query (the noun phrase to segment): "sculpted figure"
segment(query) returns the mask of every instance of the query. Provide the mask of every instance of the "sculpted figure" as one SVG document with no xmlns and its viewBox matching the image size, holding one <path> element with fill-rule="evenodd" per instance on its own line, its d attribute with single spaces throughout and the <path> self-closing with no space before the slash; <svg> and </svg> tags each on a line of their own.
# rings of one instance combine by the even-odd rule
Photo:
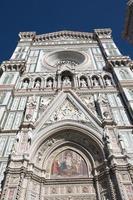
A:
<svg viewBox="0 0 133 200">
<path fill-rule="evenodd" d="M 36 104 L 37 104 L 35 96 L 30 96 L 32 97 L 29 97 L 27 104 L 26 117 L 26 119 L 29 120 L 27 121 L 32 120 L 33 115 L 36 108 Z"/>
<path fill-rule="evenodd" d="M 97 78 L 94 78 L 93 81 L 93 86 L 99 86 L 99 82 Z"/>
<path fill-rule="evenodd" d="M 54 87 L 53 86 L 53 83 L 51 79 L 49 79 L 47 83 L 47 87 L 50 88 Z"/>
<path fill-rule="evenodd" d="M 106 87 L 107 86 L 111 86 L 112 85 L 111 80 L 111 79 L 107 77 L 105 80 Z"/>
<path fill-rule="evenodd" d="M 37 80 L 35 84 L 35 88 L 38 89 L 39 89 L 41 84 L 39 80 Z"/>
<path fill-rule="evenodd" d="M 86 80 L 82 78 L 80 81 L 80 86 L 82 87 L 86 87 L 87 85 L 86 81 L 84 81 Z"/>
<path fill-rule="evenodd" d="M 28 87 L 28 83 L 29 85 L 28 80 L 25 80 L 22 85 L 22 89 L 27 89 Z"/>
<path fill-rule="evenodd" d="M 20 144 L 19 146 L 21 138 L 21 131 L 18 131 L 18 132 L 15 138 L 15 141 L 12 148 L 12 154 L 16 154 L 18 152 Z"/>
<path fill-rule="evenodd" d="M 63 82 L 63 86 L 71 86 L 71 82 L 69 77 L 64 77 Z"/>
<path fill-rule="evenodd" d="M 31 144 L 32 138 L 32 128 L 29 128 L 28 133 L 28 143 Z"/>
</svg>

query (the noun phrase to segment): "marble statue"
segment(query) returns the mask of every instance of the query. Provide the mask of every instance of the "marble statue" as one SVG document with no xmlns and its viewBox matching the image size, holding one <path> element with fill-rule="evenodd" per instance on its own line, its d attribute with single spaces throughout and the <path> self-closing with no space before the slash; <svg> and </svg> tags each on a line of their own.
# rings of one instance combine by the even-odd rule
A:
<svg viewBox="0 0 133 200">
<path fill-rule="evenodd" d="M 87 83 L 86 83 L 85 79 L 81 79 L 80 82 L 80 86 L 83 87 L 87 87 Z"/>
<path fill-rule="evenodd" d="M 94 78 L 93 81 L 93 86 L 99 86 L 99 82 L 97 78 Z"/>
<path fill-rule="evenodd" d="M 63 82 L 63 86 L 68 86 L 66 87 L 71 86 L 71 82 L 69 77 L 64 77 Z"/>
<path fill-rule="evenodd" d="M 53 87 L 53 83 L 51 79 L 50 78 L 47 82 L 47 86 L 48 88 L 52 88 Z"/>
<path fill-rule="evenodd" d="M 28 83 L 29 85 L 28 80 L 25 80 L 22 85 L 22 89 L 27 89 L 28 87 Z"/>
<path fill-rule="evenodd" d="M 28 121 L 32 121 L 33 116 L 36 106 L 37 103 L 36 100 L 35 96 L 30 96 L 32 97 L 29 97 L 27 104 L 26 114 L 26 118 Z"/>
<path fill-rule="evenodd" d="M 40 88 L 41 84 L 39 80 L 37 80 L 35 84 L 35 88 L 38 89 Z"/>
</svg>

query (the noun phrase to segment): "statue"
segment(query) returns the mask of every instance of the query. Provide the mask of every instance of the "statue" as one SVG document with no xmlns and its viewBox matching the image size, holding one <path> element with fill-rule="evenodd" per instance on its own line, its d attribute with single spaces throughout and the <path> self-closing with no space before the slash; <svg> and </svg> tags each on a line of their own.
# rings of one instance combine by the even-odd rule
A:
<svg viewBox="0 0 133 200">
<path fill-rule="evenodd" d="M 106 119 L 110 119 L 111 118 L 109 113 L 110 112 L 107 111 L 103 112 L 103 118 Z"/>
<path fill-rule="evenodd" d="M 93 86 L 99 86 L 99 82 L 97 78 L 94 78 L 93 81 Z"/>
<path fill-rule="evenodd" d="M 16 137 L 15 136 L 15 141 L 12 148 L 12 152 L 11 150 L 12 154 L 16 155 L 14 154 L 18 153 L 19 148 L 20 144 L 21 136 L 21 131 L 18 131 Z"/>
<path fill-rule="evenodd" d="M 63 82 L 63 86 L 67 86 L 65 87 L 71 86 L 71 82 L 69 77 L 64 77 Z"/>
<path fill-rule="evenodd" d="M 87 83 L 86 83 L 85 79 L 81 79 L 80 82 L 80 86 L 83 87 L 87 87 Z"/>
<path fill-rule="evenodd" d="M 125 146 L 122 135 L 120 134 L 119 133 L 118 137 L 121 147 L 123 151 L 125 150 Z"/>
<path fill-rule="evenodd" d="M 112 85 L 111 80 L 111 79 L 107 77 L 105 80 L 106 87 L 107 86 L 111 86 Z"/>
<path fill-rule="evenodd" d="M 42 97 L 40 103 L 40 107 L 43 108 L 45 108 L 48 104 L 49 106 L 49 104 L 51 100 L 51 98 L 46 98 Z"/>
<path fill-rule="evenodd" d="M 39 89 L 41 84 L 39 80 L 38 79 L 35 83 L 35 88 L 38 89 Z"/>
<path fill-rule="evenodd" d="M 32 128 L 29 128 L 28 133 L 28 143 L 31 144 L 32 138 Z"/>
<path fill-rule="evenodd" d="M 27 104 L 26 114 L 26 118 L 28 121 L 32 121 L 33 115 L 36 108 L 37 102 L 35 96 L 30 96 L 32 97 L 29 97 Z"/>
<path fill-rule="evenodd" d="M 47 82 L 47 86 L 48 88 L 52 88 L 53 87 L 53 83 L 51 79 L 50 78 Z"/>
<path fill-rule="evenodd" d="M 22 85 L 22 89 L 27 89 L 28 87 L 28 83 L 29 85 L 28 80 L 25 80 Z"/>
</svg>

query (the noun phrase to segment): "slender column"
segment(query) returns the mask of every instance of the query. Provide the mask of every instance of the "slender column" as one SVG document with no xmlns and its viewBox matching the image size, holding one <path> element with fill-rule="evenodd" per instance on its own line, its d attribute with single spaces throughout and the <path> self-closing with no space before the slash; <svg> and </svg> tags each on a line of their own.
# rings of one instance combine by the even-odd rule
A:
<svg viewBox="0 0 133 200">
<path fill-rule="evenodd" d="M 42 200 L 43 199 L 42 194 L 43 196 L 43 190 L 44 184 L 45 183 L 41 182 L 40 187 L 39 200 Z"/>
<path fill-rule="evenodd" d="M 47 85 L 47 80 L 45 76 L 44 81 L 43 89 L 44 88 L 45 89 Z"/>
<path fill-rule="evenodd" d="M 57 88 L 60 89 L 61 89 L 61 76 L 62 75 L 58 74 L 58 79 Z"/>
<path fill-rule="evenodd" d="M 91 87 L 91 82 L 89 76 L 87 76 L 87 84 L 90 89 Z"/>
<path fill-rule="evenodd" d="M 22 184 L 24 177 L 24 173 L 21 173 L 19 183 L 17 189 L 17 191 L 16 200 L 19 200 L 21 191 L 22 187 L 21 189 L 22 185 Z"/>
<path fill-rule="evenodd" d="M 130 164 L 128 168 L 129 172 L 132 182 L 133 184 L 133 168 Z"/>
<path fill-rule="evenodd" d="M 114 184 L 118 187 L 116 188 L 118 192 L 118 196 L 119 194 L 118 198 L 120 200 L 126 200 L 126 198 L 124 194 L 123 187 L 119 178 L 119 175 L 117 171 L 116 167 L 115 165 L 112 169 L 113 173 L 114 173 L 115 179 L 116 184 Z"/>
<path fill-rule="evenodd" d="M 8 173 L 6 176 L 6 180 L 4 184 L 3 191 L 2 190 L 1 200 L 3 200 L 7 197 L 8 193 L 7 195 L 8 191 L 8 186 L 10 175 Z"/>
<path fill-rule="evenodd" d="M 35 80 L 31 79 L 28 86 L 28 89 L 30 89 L 34 88 L 34 81 Z"/>
<path fill-rule="evenodd" d="M 95 175 L 94 176 L 95 187 L 96 187 L 97 200 L 101 200 L 100 190 L 99 187 L 98 176 L 96 170 L 94 172 Z"/>
<path fill-rule="evenodd" d="M 117 200 L 115 196 L 115 192 L 114 191 L 113 186 L 109 172 L 109 169 L 106 165 L 106 172 L 105 170 L 106 173 L 108 185 L 110 190 L 110 194 L 111 200 Z"/>
</svg>

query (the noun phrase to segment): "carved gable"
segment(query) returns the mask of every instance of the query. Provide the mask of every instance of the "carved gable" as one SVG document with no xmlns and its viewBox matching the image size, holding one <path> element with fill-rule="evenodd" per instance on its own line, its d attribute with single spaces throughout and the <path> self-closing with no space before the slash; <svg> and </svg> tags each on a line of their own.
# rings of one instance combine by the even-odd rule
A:
<svg viewBox="0 0 133 200">
<path fill-rule="evenodd" d="M 95 113 L 92 112 L 94 111 L 90 109 L 92 108 L 88 108 L 82 101 L 73 91 L 69 90 L 67 91 L 63 91 L 59 93 L 57 97 L 55 97 L 55 98 L 40 117 L 40 118 L 36 123 L 35 125 L 38 130 L 51 124 L 60 121 L 65 120 L 69 120 L 76 121 L 80 123 L 85 123 L 95 129 L 99 130 L 100 128 L 102 123 L 101 122 Z"/>
</svg>

